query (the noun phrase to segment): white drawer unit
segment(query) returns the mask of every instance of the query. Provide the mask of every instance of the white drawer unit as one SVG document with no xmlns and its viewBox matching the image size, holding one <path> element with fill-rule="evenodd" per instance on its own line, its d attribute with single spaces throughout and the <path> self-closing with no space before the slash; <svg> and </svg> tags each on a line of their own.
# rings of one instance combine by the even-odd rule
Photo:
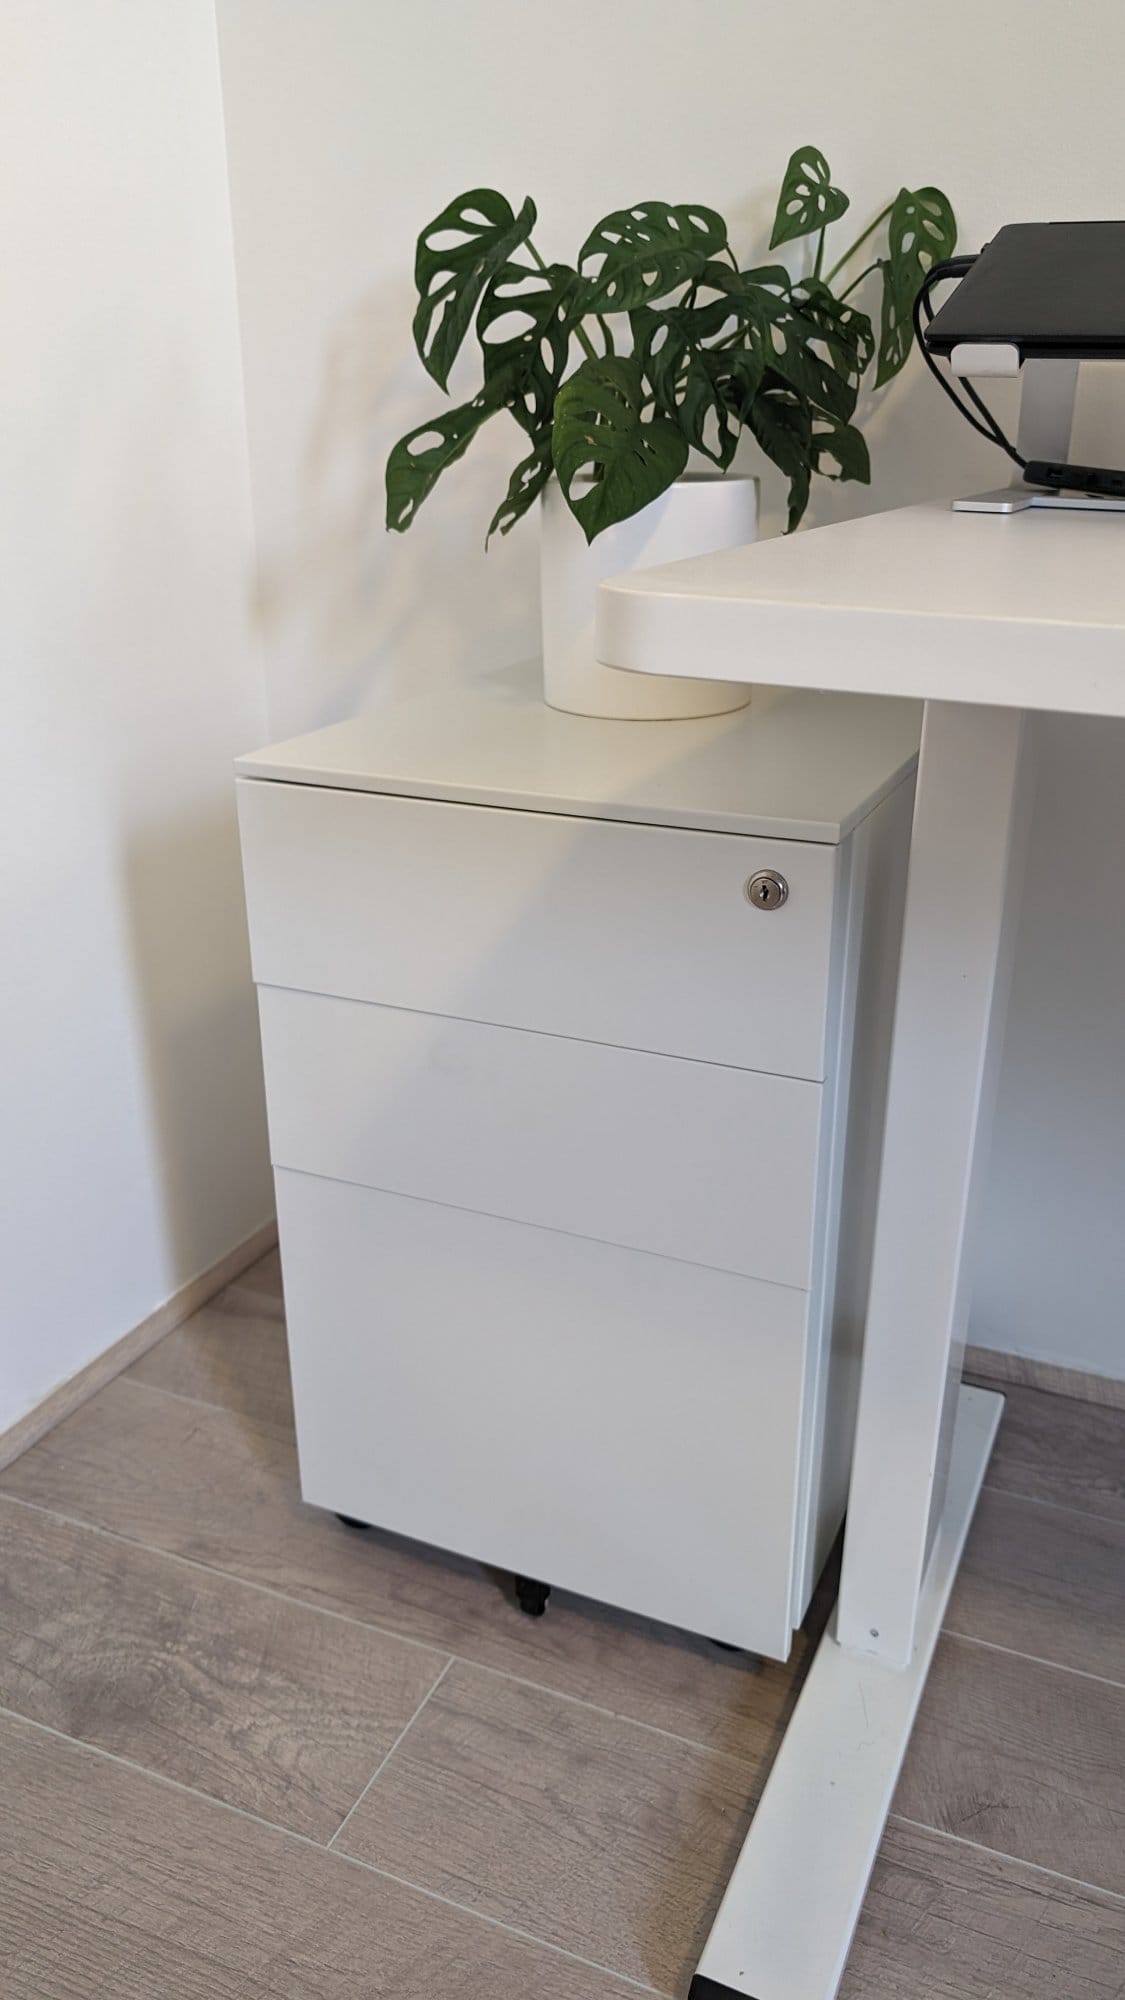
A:
<svg viewBox="0 0 1125 2000">
<path fill-rule="evenodd" d="M 436 699 L 388 700 L 373 714 L 239 760 L 238 792 L 254 975 L 258 984 L 302 1484 L 308 1502 L 514 1571 L 529 1609 L 555 1584 L 782 1659 L 843 1517 L 919 717 L 906 703 L 801 694 L 757 696 L 748 711 L 703 722 L 620 724 L 556 714 L 541 705 L 531 677 L 512 674 Z"/>
<path fill-rule="evenodd" d="M 268 783 L 244 786 L 240 811 L 245 869 L 253 888 L 252 935 L 255 978 L 269 984 L 819 1080 L 823 1075 L 835 855 L 821 846 L 474 806 Z M 785 866 L 792 901 L 784 927 L 731 921 L 732 908 L 744 916 L 744 884 L 757 872 Z"/>
</svg>

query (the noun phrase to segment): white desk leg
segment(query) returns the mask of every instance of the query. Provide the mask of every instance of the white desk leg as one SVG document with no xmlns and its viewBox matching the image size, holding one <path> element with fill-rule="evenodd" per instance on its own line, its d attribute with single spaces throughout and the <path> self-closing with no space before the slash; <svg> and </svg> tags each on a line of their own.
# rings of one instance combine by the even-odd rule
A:
<svg viewBox="0 0 1125 2000">
<path fill-rule="evenodd" d="M 971 1231 L 991 1121 L 1031 790 L 1028 720 L 1017 711 L 928 703 L 923 731 L 888 1095 L 876 1233 L 840 1598 L 834 1627 L 822 1641 L 692 1983 L 690 2000 L 831 2000 L 840 1980 L 999 1421 L 1001 1398 L 960 1386 L 971 1267 Z"/>
<path fill-rule="evenodd" d="M 943 1502 L 969 1308 L 979 1184 L 987 1162 L 1030 806 L 1031 772 L 1027 717 L 1016 711 L 930 703 L 925 712 L 887 1106 L 874 1252 L 838 1620 L 841 1644 L 903 1668 L 914 1650 L 916 1613 L 927 1559 Z"/>
</svg>

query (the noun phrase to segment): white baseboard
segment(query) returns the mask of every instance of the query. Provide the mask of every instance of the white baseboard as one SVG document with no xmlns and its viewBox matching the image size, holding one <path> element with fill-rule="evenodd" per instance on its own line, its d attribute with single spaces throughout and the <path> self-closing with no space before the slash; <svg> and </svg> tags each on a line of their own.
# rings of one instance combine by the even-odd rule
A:
<svg viewBox="0 0 1125 2000">
<path fill-rule="evenodd" d="M 272 1220 L 183 1286 L 158 1308 L 75 1374 L 49 1392 L 31 1411 L 0 1435 L 0 1470 L 7 1466 L 177 1326 L 181 1324 L 274 1247 L 277 1241 L 277 1223 Z"/>
<path fill-rule="evenodd" d="M 1060 1365 L 977 1346 L 968 1346 L 965 1353 L 964 1370 L 967 1376 L 978 1376 L 992 1383 L 1021 1385 L 1116 1409 L 1125 1409 L 1125 1381 L 1072 1369 Z"/>
</svg>

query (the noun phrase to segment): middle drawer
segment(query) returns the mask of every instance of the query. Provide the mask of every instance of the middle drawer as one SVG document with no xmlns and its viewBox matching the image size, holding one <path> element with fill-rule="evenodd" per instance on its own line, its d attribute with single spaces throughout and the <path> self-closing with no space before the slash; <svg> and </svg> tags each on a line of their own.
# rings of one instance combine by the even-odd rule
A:
<svg viewBox="0 0 1125 2000">
<path fill-rule="evenodd" d="M 812 1082 L 279 988 L 261 987 L 259 994 L 273 1164 L 683 1259 L 802 1289 L 809 1288 L 822 1087 Z"/>
</svg>

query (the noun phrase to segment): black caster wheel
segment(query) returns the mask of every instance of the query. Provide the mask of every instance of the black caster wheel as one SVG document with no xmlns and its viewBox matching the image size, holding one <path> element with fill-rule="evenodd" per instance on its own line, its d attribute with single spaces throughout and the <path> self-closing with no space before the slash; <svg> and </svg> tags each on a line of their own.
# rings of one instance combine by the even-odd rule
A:
<svg viewBox="0 0 1125 2000">
<path fill-rule="evenodd" d="M 340 1523 L 351 1530 L 364 1531 L 370 1524 L 357 1518 L 338 1513 L 336 1517 Z"/>
<path fill-rule="evenodd" d="M 544 1614 L 550 1594 L 550 1586 L 533 1579 L 517 1576 L 515 1580 L 515 1593 L 518 1606 L 527 1616 L 538 1618 Z"/>
</svg>

